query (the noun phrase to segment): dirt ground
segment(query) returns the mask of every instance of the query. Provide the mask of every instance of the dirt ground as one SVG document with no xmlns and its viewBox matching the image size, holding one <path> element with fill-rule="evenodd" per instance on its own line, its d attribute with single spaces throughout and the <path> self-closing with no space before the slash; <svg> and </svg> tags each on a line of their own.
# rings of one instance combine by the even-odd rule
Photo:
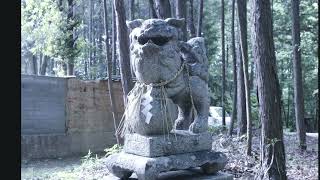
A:
<svg viewBox="0 0 320 180">
<path fill-rule="evenodd" d="M 75 169 L 79 167 L 80 167 L 81 164 L 80 157 L 67 157 L 69 158 L 49 159 L 45 159 L 29 161 L 29 162 L 25 161 L 21 163 L 21 179 L 26 180 L 46 179 L 50 179 L 54 178 L 54 174 L 61 172 L 71 172 Z"/>
<path fill-rule="evenodd" d="M 86 163 L 82 163 L 80 156 L 55 159 L 45 159 L 21 162 L 21 179 L 26 180 L 37 180 L 48 179 L 52 180 L 65 179 L 103 179 L 108 174 L 107 170 L 99 163 L 100 154 L 97 159 L 93 157 L 86 161 Z M 245 138 L 229 138 L 221 134 L 213 136 L 213 149 L 224 152 L 228 156 L 229 161 L 224 171 L 234 175 L 235 179 L 253 179 L 256 174 L 259 162 L 259 134 L 256 130 L 253 137 L 253 157 L 245 157 L 245 147 L 246 143 Z M 284 132 L 284 139 L 286 155 L 287 176 L 289 180 L 299 180 L 303 179 L 314 180 L 318 179 L 318 133 L 307 133 L 307 151 L 303 153 L 300 153 L 297 147 L 297 141 L 296 133 Z"/>
</svg>

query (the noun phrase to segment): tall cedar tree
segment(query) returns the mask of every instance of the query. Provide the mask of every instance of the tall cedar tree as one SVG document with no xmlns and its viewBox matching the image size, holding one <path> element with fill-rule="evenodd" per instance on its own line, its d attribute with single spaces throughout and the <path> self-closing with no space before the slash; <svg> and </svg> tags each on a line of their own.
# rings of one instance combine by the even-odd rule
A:
<svg viewBox="0 0 320 180">
<path fill-rule="evenodd" d="M 222 46 L 222 96 L 221 100 L 222 110 L 222 124 L 224 129 L 226 124 L 225 119 L 225 45 L 224 28 L 224 0 L 221 0 L 221 30 L 222 36 L 221 34 L 222 40 L 221 42 Z"/>
<path fill-rule="evenodd" d="M 112 73 L 112 61 L 110 53 L 109 41 L 108 24 L 108 18 L 107 13 L 108 15 L 107 8 L 107 4 L 106 0 L 103 0 L 104 14 L 104 19 L 106 39 L 105 38 L 106 50 L 106 54 L 107 52 L 106 59 L 107 68 L 108 78 L 108 86 L 109 92 L 110 104 L 113 118 L 114 126 L 115 133 L 117 129 L 116 118 L 117 120 L 116 113 L 117 112 L 116 110 L 114 94 L 113 90 Z M 117 144 L 119 145 L 119 137 L 116 135 Z"/>
<path fill-rule="evenodd" d="M 198 20 L 198 24 L 197 33 L 197 37 L 201 37 L 202 30 L 202 26 L 203 12 L 203 8 L 204 0 L 200 0 L 199 6 L 198 11 L 199 9 L 198 13 L 199 11 Z"/>
<path fill-rule="evenodd" d="M 189 0 L 189 5 L 188 22 L 187 20 L 188 24 L 188 28 L 190 32 L 190 38 L 192 38 L 196 36 L 195 28 L 194 23 L 194 17 L 193 10 L 194 10 L 193 6 L 194 8 L 193 4 L 193 0 Z"/>
<path fill-rule="evenodd" d="M 135 11 L 135 1 L 134 0 L 130 0 L 129 6 L 130 4 L 129 11 L 130 9 L 129 16 L 129 20 L 134 20 L 135 16 L 134 17 Z"/>
<path fill-rule="evenodd" d="M 244 77 L 242 62 L 243 60 L 241 54 L 240 42 L 239 37 L 239 32 L 237 31 L 236 53 L 237 61 L 237 116 L 236 114 L 237 120 L 237 135 L 238 137 L 246 133 L 246 124 L 247 126 L 246 118 L 247 114 L 246 113 L 245 92 Z"/>
<path fill-rule="evenodd" d="M 236 59 L 235 42 L 234 19 L 235 21 L 235 0 L 232 0 L 232 7 L 231 32 L 231 36 L 232 40 L 231 45 L 233 65 L 233 82 L 234 86 L 233 91 L 233 96 L 232 113 L 231 120 L 229 129 L 228 134 L 230 136 L 232 136 L 233 128 L 236 117 L 237 107 L 236 108 L 237 102 L 237 76 Z"/>
<path fill-rule="evenodd" d="M 248 56 L 247 35 L 247 9 L 246 0 L 237 0 L 238 16 L 239 20 L 240 40 L 241 53 L 242 59 L 243 72 L 245 92 L 245 100 L 246 110 L 247 130 L 247 155 L 251 155 L 251 151 L 252 133 L 251 112 L 250 97 L 249 81 L 248 66 Z"/>
<path fill-rule="evenodd" d="M 184 18 L 184 24 L 181 29 L 182 29 L 182 37 L 181 37 L 183 41 L 186 41 L 187 39 L 187 32 L 186 25 L 187 25 L 186 21 L 187 11 L 186 0 L 176 0 L 176 17 L 179 18 Z"/>
<path fill-rule="evenodd" d="M 116 48 L 117 35 L 115 34 L 117 34 L 116 27 L 116 19 L 114 5 L 113 5 L 112 6 L 112 53 L 113 73 L 115 75 L 117 75 L 117 66 L 118 62 L 117 64 Z M 113 1 L 112 3 L 113 4 Z"/>
<path fill-rule="evenodd" d="M 286 180 L 285 152 L 284 148 L 282 123 L 281 114 L 281 102 L 280 87 L 277 75 L 276 60 L 272 29 L 270 1 L 268 0 L 253 0 L 253 11 L 252 15 L 253 21 L 252 25 L 253 55 L 256 63 L 257 81 L 259 101 L 259 116 L 262 124 L 261 135 L 261 158 L 262 164 L 270 168 L 267 172 L 269 179 L 279 179 Z M 271 144 L 273 140 L 274 145 Z"/>
<path fill-rule="evenodd" d="M 171 11 L 171 7 L 170 2 L 169 0 L 156 0 L 156 4 L 157 14 L 158 18 L 164 19 L 172 17 Z"/>
<path fill-rule="evenodd" d="M 124 104 L 126 105 L 127 101 L 127 95 L 132 88 L 133 88 L 133 84 L 131 74 L 130 64 L 129 47 L 128 30 L 126 24 L 126 22 L 124 0 L 114 0 L 114 4 L 116 17 L 117 25 L 117 36 L 119 47 L 119 56 L 120 72 L 121 80 L 123 91 Z"/>
<path fill-rule="evenodd" d="M 304 107 L 303 88 L 302 75 L 301 56 L 300 35 L 300 31 L 299 4 L 299 0 L 292 0 L 292 35 L 293 57 L 293 68 L 294 90 L 294 99 L 295 111 L 296 127 L 298 135 L 299 142 L 299 146 L 301 150 L 305 150 L 307 148 L 306 143 L 306 133 L 304 117 Z"/>
<path fill-rule="evenodd" d="M 149 0 L 149 4 L 151 12 L 151 18 L 157 18 L 158 17 L 157 12 L 155 8 L 154 0 Z"/>
</svg>

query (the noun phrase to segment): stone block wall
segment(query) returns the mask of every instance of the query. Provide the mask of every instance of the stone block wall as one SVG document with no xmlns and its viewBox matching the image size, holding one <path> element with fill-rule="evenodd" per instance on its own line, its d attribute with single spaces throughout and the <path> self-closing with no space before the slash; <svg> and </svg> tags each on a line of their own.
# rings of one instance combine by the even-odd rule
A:
<svg viewBox="0 0 320 180">
<path fill-rule="evenodd" d="M 83 81 L 75 79 L 69 79 L 67 85 L 67 95 L 66 99 L 67 109 L 67 130 L 69 133 L 80 132 L 87 131 L 85 132 L 96 131 L 113 131 L 114 128 L 112 114 L 110 104 L 109 91 L 107 83 L 107 80 L 97 81 Z M 114 82 L 113 85 L 116 107 L 117 111 L 117 116 L 121 118 L 123 111 L 123 107 L 122 90 L 120 82 Z"/>
</svg>

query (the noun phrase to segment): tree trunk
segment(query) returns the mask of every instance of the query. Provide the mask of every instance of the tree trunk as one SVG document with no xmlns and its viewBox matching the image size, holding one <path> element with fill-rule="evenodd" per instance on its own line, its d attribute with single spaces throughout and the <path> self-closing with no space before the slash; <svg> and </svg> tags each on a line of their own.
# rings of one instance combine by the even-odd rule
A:
<svg viewBox="0 0 320 180">
<path fill-rule="evenodd" d="M 250 101 L 249 77 L 248 70 L 248 56 L 247 35 L 247 17 L 246 12 L 247 14 L 247 9 L 246 0 L 237 0 L 238 15 L 239 19 L 240 39 L 240 43 L 242 59 L 242 66 L 243 66 L 245 93 L 246 105 L 247 133 L 247 155 L 251 155 L 252 134 L 251 110 Z"/>
<path fill-rule="evenodd" d="M 107 4 L 106 0 L 103 0 L 104 13 L 104 17 L 105 31 L 106 37 L 105 41 L 106 47 L 106 54 L 107 52 L 106 59 L 107 68 L 108 78 L 108 85 L 110 102 L 113 119 L 114 127 L 115 132 L 117 131 L 117 127 L 116 118 L 117 120 L 116 114 L 117 110 L 116 109 L 114 96 L 113 91 L 112 72 L 112 62 L 110 54 L 109 42 L 108 23 L 107 8 Z M 119 140 L 119 136 L 116 134 L 115 133 L 116 137 L 117 142 L 118 146 L 120 144 Z"/>
<path fill-rule="evenodd" d="M 266 163 L 266 167 L 264 166 L 261 168 L 271 167 L 267 172 L 269 179 L 279 179 L 286 180 L 285 152 L 284 148 L 282 123 L 281 114 L 281 99 L 279 82 L 277 76 L 276 61 L 271 22 L 271 16 L 270 1 L 268 0 L 263 1 L 259 0 L 253 0 L 253 14 L 252 12 L 253 20 L 252 27 L 253 52 L 256 63 L 257 80 L 259 100 L 259 115 L 262 123 L 261 142 L 262 148 L 261 156 L 261 161 Z M 276 141 L 272 147 L 272 141 Z"/>
<path fill-rule="evenodd" d="M 117 37 L 116 26 L 116 21 L 114 5 L 113 5 L 112 6 L 112 57 L 113 67 L 112 65 L 113 69 L 113 74 L 116 75 L 117 73 L 117 63 L 116 46 Z M 112 1 L 112 5 L 113 3 Z"/>
<path fill-rule="evenodd" d="M 50 58 L 50 75 L 54 76 L 55 74 L 54 67 L 55 63 L 54 59 Z"/>
<path fill-rule="evenodd" d="M 203 3 L 204 0 L 200 0 L 199 7 L 198 24 L 197 33 L 197 37 L 201 37 L 202 27 L 203 10 L 203 5 L 204 1 Z"/>
<path fill-rule="evenodd" d="M 41 66 L 43 57 L 43 53 L 39 53 L 39 59 L 38 57 L 39 61 L 37 63 L 37 67 L 38 69 L 37 70 L 39 75 L 41 71 Z"/>
<path fill-rule="evenodd" d="M 187 41 L 187 37 L 186 20 L 187 13 L 186 0 L 176 0 L 176 17 L 179 18 L 184 18 L 184 24 L 181 29 L 182 31 L 182 36 L 181 36 L 183 41 Z"/>
<path fill-rule="evenodd" d="M 101 14 L 99 15 L 98 32 L 99 32 L 98 39 L 98 60 L 99 58 L 98 65 L 99 68 L 98 71 L 99 78 L 103 77 L 103 75 L 106 71 L 107 70 L 102 68 L 102 67 L 104 63 L 105 59 L 103 57 L 104 52 L 103 49 L 103 38 L 102 38 L 104 34 L 105 29 L 102 22 L 104 21 L 104 11 L 101 11 Z M 109 29 L 107 29 L 108 36 L 105 42 L 106 42 L 106 46 L 108 46 L 108 52 L 106 52 L 106 56 L 110 56 L 107 58 L 111 59 L 110 45 L 109 40 L 110 38 L 109 33 Z M 102 6 L 104 6 L 104 3 L 102 2 L 98 3 Z M 108 17 L 107 18 L 108 20 Z"/>
<path fill-rule="evenodd" d="M 158 16 L 155 8 L 154 1 L 155 0 L 149 0 L 149 4 L 152 16 L 151 18 L 158 18 Z"/>
<path fill-rule="evenodd" d="M 129 49 L 129 45 L 128 32 L 126 24 L 125 9 L 123 0 L 114 0 L 115 11 L 116 15 L 117 25 L 117 37 L 119 44 L 119 50 L 120 70 L 121 80 L 123 91 L 124 100 L 124 104 L 126 105 L 127 99 L 127 95 L 132 88 L 133 88 L 133 84 L 131 74 L 130 62 Z"/>
<path fill-rule="evenodd" d="M 70 27 L 70 29 L 68 29 L 69 33 L 70 33 L 68 37 L 67 44 L 69 49 L 73 49 L 75 48 L 74 45 L 75 42 L 74 37 L 74 26 L 69 24 L 73 24 L 74 16 L 74 1 L 72 0 L 68 0 L 68 11 L 67 18 L 68 24 Z M 74 55 L 70 55 L 67 62 L 67 66 L 68 74 L 69 76 L 74 74 Z"/>
<path fill-rule="evenodd" d="M 89 74 L 88 68 L 89 70 L 89 64 L 88 62 L 90 57 L 89 56 L 90 49 L 88 48 L 87 48 L 83 51 L 85 51 L 84 60 L 84 71 L 85 79 L 89 79 L 89 75 L 88 72 Z M 83 8 L 82 6 L 83 10 L 83 21 L 85 25 L 88 25 L 87 17 L 85 11 L 85 7 L 88 5 L 85 3 L 89 1 L 83 0 Z M 84 27 L 83 36 L 86 42 L 88 42 L 89 36 L 89 29 L 88 27 Z"/>
<path fill-rule="evenodd" d="M 96 54 L 97 48 L 96 49 L 97 45 L 96 38 L 97 31 L 95 27 L 93 27 L 93 38 L 92 36 L 93 42 L 93 47 L 92 45 L 93 49 L 92 62 L 92 67 L 94 68 L 92 72 L 92 79 L 96 79 L 97 71 L 96 72 L 97 58 Z M 96 22 L 94 21 L 93 21 L 94 23 L 93 24 Z"/>
<path fill-rule="evenodd" d="M 171 10 L 170 1 L 168 0 L 156 0 L 156 1 L 157 17 L 163 19 L 169 18 L 172 17 Z"/>
<path fill-rule="evenodd" d="M 247 116 L 246 111 L 245 95 L 244 76 L 242 62 L 242 57 L 241 53 L 240 46 L 239 42 L 237 42 L 237 53 L 236 51 L 237 57 L 237 101 L 237 116 L 236 114 L 237 120 L 237 135 L 238 137 L 246 133 L 246 125 L 247 127 L 246 116 Z"/>
<path fill-rule="evenodd" d="M 43 54 L 43 58 L 40 69 L 40 75 L 45 75 L 46 73 L 46 71 L 48 63 L 48 56 L 44 55 Z"/>
<path fill-rule="evenodd" d="M 288 121 L 286 121 L 286 128 L 290 127 L 289 126 L 290 112 L 290 87 L 292 86 L 288 85 L 288 91 L 287 106 L 287 113 Z"/>
<path fill-rule="evenodd" d="M 233 82 L 234 86 L 233 91 L 233 96 L 232 113 L 231 120 L 229 129 L 228 134 L 230 136 L 232 136 L 233 127 L 235 119 L 236 119 L 237 109 L 236 104 L 237 106 L 237 75 L 236 60 L 235 43 L 235 37 L 234 26 L 235 8 L 235 0 L 232 0 L 232 13 L 231 28 L 232 48 L 233 69 Z"/>
<path fill-rule="evenodd" d="M 67 63 L 63 62 L 62 61 L 62 66 L 64 74 L 64 76 L 67 76 L 67 69 L 68 71 L 67 67 Z"/>
<path fill-rule="evenodd" d="M 68 76 L 70 76 L 74 75 L 74 65 L 73 61 L 71 61 L 69 60 L 67 64 Z"/>
<path fill-rule="evenodd" d="M 319 132 L 319 128 L 318 130 L 319 126 L 319 101 L 318 97 L 316 98 L 315 99 L 316 103 L 315 116 L 315 125 L 314 126 L 316 131 L 314 132 Z M 319 93 L 317 93 L 316 96 L 319 96 Z"/>
<path fill-rule="evenodd" d="M 293 65 L 294 93 L 295 115 L 296 123 L 296 127 L 298 135 L 299 143 L 299 148 L 302 150 L 306 150 L 307 146 L 306 145 L 306 129 L 304 119 L 304 105 L 303 90 L 302 73 L 301 58 L 300 35 L 300 31 L 299 4 L 299 0 L 292 0 L 292 35 L 293 57 Z"/>
<path fill-rule="evenodd" d="M 93 62 L 93 55 L 92 51 L 93 47 L 93 8 L 94 10 L 93 4 L 93 0 L 89 0 L 89 56 L 88 69 L 89 79 L 92 79 L 92 69 L 91 69 Z"/>
<path fill-rule="evenodd" d="M 129 20 L 134 20 L 135 16 L 134 17 L 135 11 L 135 1 L 134 0 L 130 0 L 129 6 L 130 5 L 129 9 L 130 11 L 129 16 Z"/>
<path fill-rule="evenodd" d="M 171 13 L 172 17 L 171 15 L 172 18 L 176 18 L 176 2 L 175 4 L 176 0 L 169 0 L 170 5 L 171 9 Z"/>
<path fill-rule="evenodd" d="M 194 23 L 194 18 L 193 9 L 194 11 L 193 4 L 193 0 L 189 0 L 189 6 L 190 4 L 189 8 L 188 21 L 187 20 L 188 24 L 188 28 L 190 32 L 190 38 L 192 38 L 196 36 L 196 33 Z"/>
<path fill-rule="evenodd" d="M 221 100 L 222 110 L 222 123 L 224 129 L 226 124 L 225 119 L 225 107 L 224 103 L 225 89 L 225 45 L 224 28 L 224 0 L 221 0 L 221 30 L 222 36 L 221 34 L 222 39 L 221 44 L 222 42 L 222 96 Z"/>
<path fill-rule="evenodd" d="M 38 75 L 37 61 L 37 57 L 38 56 L 32 55 L 32 74 L 34 75 Z"/>
</svg>

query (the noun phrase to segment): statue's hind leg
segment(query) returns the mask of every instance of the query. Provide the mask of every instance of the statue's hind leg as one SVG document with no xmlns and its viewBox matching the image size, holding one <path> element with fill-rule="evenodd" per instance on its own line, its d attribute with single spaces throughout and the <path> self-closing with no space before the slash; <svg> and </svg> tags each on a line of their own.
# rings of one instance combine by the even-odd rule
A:
<svg viewBox="0 0 320 180">
<path fill-rule="evenodd" d="M 197 114 L 194 120 L 189 127 L 189 131 L 193 132 L 194 133 L 200 133 L 206 131 L 207 131 L 208 125 L 209 104 L 208 87 L 206 82 L 195 76 L 191 76 L 190 81 L 191 91 L 192 97 Z"/>
<path fill-rule="evenodd" d="M 185 104 L 178 104 L 178 118 L 175 120 L 174 129 L 179 130 L 187 130 L 191 122 L 191 117 L 190 119 L 191 115 L 190 117 L 191 114 L 189 106 Z"/>
</svg>

